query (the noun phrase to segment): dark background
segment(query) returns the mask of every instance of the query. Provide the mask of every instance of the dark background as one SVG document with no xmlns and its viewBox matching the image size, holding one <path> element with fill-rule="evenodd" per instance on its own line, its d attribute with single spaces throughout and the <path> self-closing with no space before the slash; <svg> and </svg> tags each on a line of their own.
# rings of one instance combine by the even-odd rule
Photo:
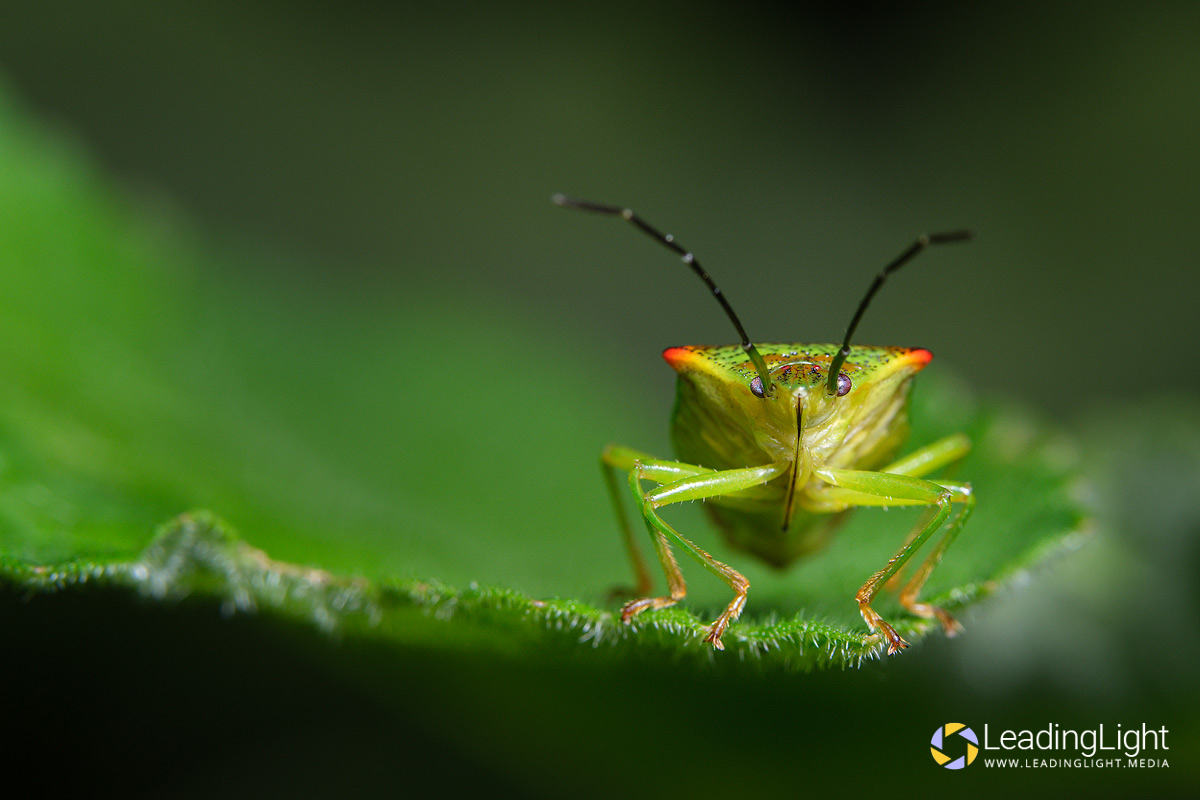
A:
<svg viewBox="0 0 1200 800">
<path fill-rule="evenodd" d="M 618 224 L 552 208 L 553 191 L 630 205 L 695 249 L 759 340 L 836 340 L 873 273 L 921 232 L 970 226 L 980 233 L 971 246 L 924 256 L 887 286 L 859 331 L 864 343 L 924 345 L 983 394 L 1014 398 L 1090 440 L 1098 423 L 1143 425 L 1156 397 L 1192 398 L 1200 388 L 1194 319 L 1200 249 L 1200 10 L 1190 4 L 840 6 L 782 11 L 774 5 L 452 4 L 378 10 L 373 4 L 87 3 L 51 2 L 6 9 L 0 31 L 0 68 L 17 95 L 142 198 L 194 217 L 213 238 L 261 255 L 252 261 L 281 296 L 318 292 L 349 302 L 481 305 L 506 323 L 575 348 L 577 361 L 521 364 L 530 381 L 618 384 L 652 438 L 644 447 L 665 453 L 672 378 L 657 356 L 664 345 L 732 341 L 719 309 L 667 255 Z M 103 693 L 115 707 L 149 707 L 150 727 L 120 726 L 130 751 L 143 753 L 164 793 L 323 788 L 305 777 L 339 775 L 357 793 L 447 782 L 549 793 L 732 791 L 739 785 L 795 794 L 849 785 L 873 792 L 934 782 L 1007 792 L 1020 779 L 1061 787 L 1140 781 L 1184 785 L 1195 776 L 1197 683 L 1187 662 L 1196 640 L 1167 641 L 1175 607 L 1162 600 L 1169 564 L 1196 563 L 1194 500 L 1167 514 L 1160 482 L 1120 509 L 1124 537 L 1059 569 L 1056 583 L 980 613 L 975 641 L 933 642 L 895 662 L 857 672 L 800 676 L 781 694 L 778 683 L 639 664 L 617 673 L 410 652 L 398 674 L 378 674 L 392 659 L 355 651 L 353 679 L 331 663 L 293 669 L 312 649 L 242 619 L 219 650 L 182 655 L 169 620 L 143 612 L 133 629 L 116 630 L 82 598 L 69 599 L 16 627 L 28 648 L 44 655 L 23 677 L 64 688 L 29 696 L 67 708 Z M 1004 727 L 1166 725 L 1181 732 L 1169 774 L 972 774 L 937 772 L 923 749 L 934 728 L 950 720 Z M 74 673 L 45 626 L 61 624 L 139 664 L 135 643 L 160 642 L 183 677 L 148 688 L 137 670 L 115 668 L 108 678 Z M 124 767 L 129 761 L 39 718 L 68 754 Z M 1188 466 L 1168 470 L 1151 452 L 1140 461 L 1106 460 L 1108 478 L 1149 462 L 1187 493 Z M 219 672 L 248 648 L 261 648 L 264 667 L 227 684 Z M 158 735 L 180 717 L 198 719 L 195 736 L 168 747 Z M 244 712 L 218 720 L 203 698 L 219 693 Z M 1186 571 L 1171 600 L 1194 601 L 1194 575 Z M 1168 539 L 1141 536 L 1152 522 L 1179 532 Z M 412 686 L 380 707 L 378 687 Z M 491 691 L 467 687 L 479 671 L 492 676 Z M 283 719 L 291 737 L 249 720 Z M 739 769 L 723 772 L 722 751 Z"/>
<path fill-rule="evenodd" d="M 771 5 L 505 4 L 407 5 L 382 13 L 372 4 L 342 4 L 337 11 L 301 3 L 51 4 L 7 10 L 0 55 L 10 79 L 31 106 L 78 134 L 116 174 L 182 205 L 217 230 L 290 254 L 274 278 L 283 292 L 296 281 L 480 296 L 541 328 L 580 335 L 665 387 L 671 382 L 654 353 L 665 344 L 729 340 L 732 332 L 701 291 L 644 241 L 597 221 L 572 217 L 547 206 L 555 190 L 633 206 L 699 252 L 760 340 L 835 340 L 871 274 L 920 232 L 968 226 L 981 234 L 969 251 L 927 261 L 883 294 L 861 333 L 867 341 L 925 344 L 986 392 L 1009 392 L 1061 413 L 1089 396 L 1198 388 L 1200 367 L 1178 351 L 1195 338 L 1190 320 L 1196 285 L 1195 207 L 1200 184 L 1197 13 L 1189 4 L 1006 5 L 989 9 L 856 5 L 783 11 Z M 297 275 L 297 255 L 316 273 Z"/>
</svg>

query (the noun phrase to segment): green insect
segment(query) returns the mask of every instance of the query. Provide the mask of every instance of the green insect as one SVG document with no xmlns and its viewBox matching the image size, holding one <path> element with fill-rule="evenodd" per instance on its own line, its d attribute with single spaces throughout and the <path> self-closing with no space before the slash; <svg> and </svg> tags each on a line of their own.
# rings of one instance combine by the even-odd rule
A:
<svg viewBox="0 0 1200 800">
<path fill-rule="evenodd" d="M 928 510 L 896 553 L 854 596 L 866 625 L 886 642 L 889 655 L 908 644 L 870 605 L 881 588 L 896 582 L 907 561 L 940 530 L 945 530 L 899 593 L 901 606 L 917 616 L 938 619 L 949 636 L 961 628 L 945 610 L 918 600 L 920 590 L 969 517 L 976 501 L 970 483 L 925 479 L 929 474 L 964 457 L 971 447 L 966 435 L 954 434 L 897 459 L 897 454 L 908 436 L 908 397 L 913 378 L 933 357 L 926 349 L 851 345 L 851 339 L 867 306 L 888 276 L 930 245 L 966 241 L 974 235 L 967 230 L 921 237 L 877 275 L 853 316 L 841 344 L 753 344 L 725 296 L 689 251 L 627 209 L 555 195 L 557 205 L 623 218 L 679 255 L 713 293 L 741 337 L 741 345 L 669 347 L 662 355 L 679 375 L 671 431 L 678 461 L 662 460 L 629 448 L 611 445 L 601 454 L 604 473 L 635 572 L 637 598 L 623 605 L 621 616 L 626 623 L 643 611 L 671 606 L 686 597 L 686 585 L 671 547 L 680 549 L 731 588 L 735 597 L 709 628 L 705 641 L 720 651 L 725 630 L 742 612 L 750 585 L 746 578 L 678 533 L 658 512 L 665 505 L 700 499 L 732 547 L 749 552 L 780 568 L 817 550 L 828 541 L 850 509 L 860 507 L 925 506 Z M 668 595 L 651 596 L 652 582 L 621 501 L 617 472 L 625 472 L 667 580 Z"/>
</svg>

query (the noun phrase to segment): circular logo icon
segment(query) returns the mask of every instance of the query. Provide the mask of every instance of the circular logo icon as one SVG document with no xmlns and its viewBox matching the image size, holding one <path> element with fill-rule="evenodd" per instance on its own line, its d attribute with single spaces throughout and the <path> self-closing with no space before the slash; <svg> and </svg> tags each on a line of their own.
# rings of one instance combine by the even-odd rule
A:
<svg viewBox="0 0 1200 800">
<path fill-rule="evenodd" d="M 947 769 L 960 769 L 972 763 L 978 754 L 978 738 L 972 730 L 961 723 L 949 723 L 935 730 L 931 742 L 932 756 L 937 763 Z M 965 739 L 966 746 L 965 755 L 954 755 L 962 751 L 962 744 Z"/>
</svg>

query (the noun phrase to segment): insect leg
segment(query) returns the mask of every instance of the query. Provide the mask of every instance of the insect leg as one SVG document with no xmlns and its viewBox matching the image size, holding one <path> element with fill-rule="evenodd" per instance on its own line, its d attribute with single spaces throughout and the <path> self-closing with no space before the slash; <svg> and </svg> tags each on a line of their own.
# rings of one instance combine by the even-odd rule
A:
<svg viewBox="0 0 1200 800">
<path fill-rule="evenodd" d="M 923 477 L 943 467 L 959 461 L 968 454 L 971 444 L 969 438 L 962 433 L 951 435 L 923 447 L 880 469 L 881 472 L 907 475 L 913 477 Z M 889 590 L 895 590 L 903 579 L 903 570 L 895 573 L 886 585 Z M 958 631 L 959 627 L 951 618 L 949 626 L 942 620 L 948 634 Z M 939 619 L 950 616 L 939 609 Z M 910 535 L 910 539 L 918 532 L 914 530 Z"/>
<path fill-rule="evenodd" d="M 907 475 L 850 470 L 822 469 L 817 474 L 834 486 L 823 493 L 825 499 L 841 501 L 847 505 L 866 506 L 925 505 L 930 510 L 918 523 L 904 544 L 880 571 L 874 574 L 855 594 L 861 614 L 869 626 L 881 634 L 888 643 L 888 653 L 892 654 L 908 646 L 898 633 L 871 608 L 870 604 L 880 589 L 949 518 L 953 501 L 974 504 L 970 486 L 963 484 L 943 485 Z M 959 514 L 947 534 L 919 570 L 907 607 L 924 616 L 925 607 L 915 602 L 915 595 L 965 521 L 965 514 Z"/>
<path fill-rule="evenodd" d="M 972 444 L 967 436 L 961 433 L 951 435 L 923 447 L 880 469 L 881 472 L 907 475 L 913 477 L 922 477 L 944 466 L 957 462 L 967 455 Z"/>
<path fill-rule="evenodd" d="M 957 492 L 956 499 L 965 494 L 962 508 L 951 521 L 946 531 L 899 594 L 899 601 L 910 612 L 925 618 L 937 618 L 942 625 L 947 636 L 953 636 L 961 632 L 962 627 L 950 614 L 940 607 L 916 601 L 921 589 L 928 578 L 971 515 L 976 503 L 975 497 L 969 485 L 943 483 L 939 484 Z"/>
<path fill-rule="evenodd" d="M 669 543 L 681 548 L 704 568 L 727 584 L 735 593 L 734 598 L 710 628 L 705 638 L 716 649 L 723 649 L 721 638 L 730 623 L 738 618 L 745 604 L 749 583 L 739 572 L 719 561 L 679 533 L 661 518 L 656 509 L 668 504 L 737 493 L 760 486 L 786 472 L 788 464 L 779 463 L 756 467 L 719 471 L 708 470 L 670 482 L 648 492 L 641 492 L 640 479 L 653 477 L 657 464 L 639 464 L 630 473 L 630 484 L 640 501 L 643 516 L 654 539 L 664 547 Z M 677 601 L 672 587 L 672 598 L 652 598 L 627 604 L 621 616 L 626 620 L 648 607 L 659 608 Z M 667 569 L 669 583 L 672 571 Z"/>
<path fill-rule="evenodd" d="M 644 476 L 664 483 L 704 471 L 711 471 L 676 462 L 658 461 L 648 454 L 618 445 L 608 445 L 601 455 L 602 471 L 622 534 L 622 539 L 634 570 L 635 586 L 630 589 L 616 588 L 612 594 L 639 597 L 647 596 L 653 587 L 652 580 L 620 496 L 621 492 L 617 479 L 617 470 L 631 472 L 639 462 L 648 469 Z M 672 573 L 660 550 L 659 557 L 669 578 Z M 680 578 L 680 597 L 686 592 Z M 652 472 L 648 465 L 655 465 Z M 659 549 L 656 537 L 655 546 Z M 679 572 L 676 565 L 674 572 Z"/>
</svg>

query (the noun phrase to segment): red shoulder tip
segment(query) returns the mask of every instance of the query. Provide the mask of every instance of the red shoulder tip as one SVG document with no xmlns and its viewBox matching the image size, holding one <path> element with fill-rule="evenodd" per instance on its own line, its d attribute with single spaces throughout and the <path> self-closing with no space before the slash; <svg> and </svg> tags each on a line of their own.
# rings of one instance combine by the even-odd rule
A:
<svg viewBox="0 0 1200 800">
<path fill-rule="evenodd" d="M 670 347 L 663 351 L 663 359 L 670 365 L 677 370 L 694 359 L 695 355 L 691 349 L 687 347 Z"/>
<path fill-rule="evenodd" d="M 923 367 L 929 363 L 933 358 L 933 353 L 927 349 L 921 348 L 914 348 L 908 353 L 906 357 L 914 366 Z"/>
</svg>

